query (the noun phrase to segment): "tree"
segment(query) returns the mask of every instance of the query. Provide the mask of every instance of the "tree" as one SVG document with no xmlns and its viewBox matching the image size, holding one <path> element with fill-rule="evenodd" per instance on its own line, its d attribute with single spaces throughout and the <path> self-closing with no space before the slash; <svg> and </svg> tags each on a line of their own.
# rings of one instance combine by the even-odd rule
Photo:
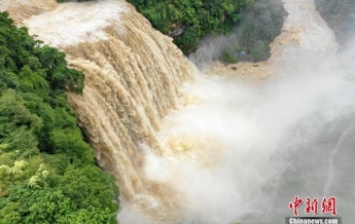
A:
<svg viewBox="0 0 355 224">
<path fill-rule="evenodd" d="M 94 162 L 93 150 L 84 140 L 76 121 L 75 114 L 66 101 L 66 91 L 73 91 L 80 94 L 84 85 L 82 73 L 68 68 L 64 53 L 48 46 L 41 45 L 41 41 L 36 40 L 29 36 L 25 28 L 17 29 L 6 12 L 0 14 L 0 224 L 21 223 L 116 223 L 115 217 L 118 209 L 117 197 L 118 191 L 112 178 L 97 166 Z"/>
</svg>

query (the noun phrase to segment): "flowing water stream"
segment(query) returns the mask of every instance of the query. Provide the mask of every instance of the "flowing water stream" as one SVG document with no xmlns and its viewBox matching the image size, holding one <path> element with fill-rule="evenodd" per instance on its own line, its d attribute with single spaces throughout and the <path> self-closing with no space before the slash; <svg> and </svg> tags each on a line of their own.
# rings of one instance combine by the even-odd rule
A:
<svg viewBox="0 0 355 224">
<path fill-rule="evenodd" d="M 250 63 L 238 63 L 235 71 L 220 63 L 214 63 L 206 70 L 199 70 L 174 46 L 171 39 L 154 30 L 146 19 L 135 11 L 133 7 L 122 0 L 57 4 L 53 1 L 10 1 L 0 0 L 0 10 L 8 9 L 18 24 L 27 26 L 31 34 L 35 34 L 47 44 L 57 47 L 66 52 L 70 67 L 81 70 L 85 75 L 85 88 L 82 96 L 69 93 L 69 101 L 77 113 L 79 122 L 95 150 L 98 163 L 115 177 L 120 190 L 121 211 L 117 217 L 122 224 L 151 223 L 190 223 L 217 224 L 239 222 L 244 223 L 284 223 L 284 218 L 294 213 L 287 207 L 295 196 L 317 198 L 336 196 L 338 204 L 338 215 L 343 218 L 343 223 L 355 223 L 355 205 L 354 144 L 355 81 L 354 48 L 344 53 L 338 53 L 334 35 L 315 9 L 313 0 L 283 0 L 288 13 L 282 33 L 272 44 L 272 57 L 267 61 L 259 63 L 257 68 Z M 19 14 L 18 10 L 28 13 Z"/>
</svg>

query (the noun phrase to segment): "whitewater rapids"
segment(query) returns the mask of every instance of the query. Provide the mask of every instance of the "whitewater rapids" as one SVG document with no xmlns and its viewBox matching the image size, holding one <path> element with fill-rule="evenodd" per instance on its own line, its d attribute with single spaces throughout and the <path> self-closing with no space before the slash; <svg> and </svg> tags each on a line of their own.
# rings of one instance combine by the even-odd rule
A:
<svg viewBox="0 0 355 224">
<path fill-rule="evenodd" d="M 65 51 L 70 66 L 85 73 L 85 87 L 83 95 L 69 94 L 69 102 L 76 111 L 79 122 L 96 152 L 97 161 L 106 170 L 115 176 L 120 192 L 121 209 L 118 219 L 122 224 L 151 223 L 218 224 L 239 222 L 244 223 L 283 223 L 286 216 L 293 216 L 287 206 L 294 196 L 318 198 L 336 196 L 338 200 L 338 213 L 345 223 L 354 223 L 355 178 L 352 172 L 355 166 L 351 159 L 354 155 L 354 142 L 351 137 L 354 133 L 355 91 L 353 58 L 353 49 L 339 55 L 334 35 L 315 9 L 313 0 L 283 0 L 288 13 L 282 33 L 272 44 L 272 56 L 268 61 L 260 63 L 258 68 L 249 63 L 237 64 L 236 72 L 217 63 L 210 68 L 208 76 L 197 70 L 173 44 L 171 39 L 154 30 L 146 19 L 135 11 L 132 6 L 121 0 L 57 4 L 53 1 L 17 1 L 0 1 L 0 10 L 8 9 L 18 24 L 27 26 L 31 34 L 35 34 L 46 43 Z M 17 10 L 27 12 L 21 16 Z M 260 76 L 270 77 L 261 81 Z"/>
</svg>

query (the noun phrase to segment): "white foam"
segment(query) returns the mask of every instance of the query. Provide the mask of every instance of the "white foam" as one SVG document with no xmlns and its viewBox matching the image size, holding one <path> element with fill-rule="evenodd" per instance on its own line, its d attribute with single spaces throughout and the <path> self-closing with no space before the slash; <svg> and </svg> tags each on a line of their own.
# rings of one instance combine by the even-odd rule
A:
<svg viewBox="0 0 355 224">
<path fill-rule="evenodd" d="M 95 41 L 105 39 L 107 39 L 107 35 L 104 29 L 110 25 L 114 25 L 119 33 L 124 31 L 121 25 L 120 17 L 121 13 L 125 10 L 124 3 L 120 1 L 99 1 L 101 2 L 89 3 L 64 3 L 59 5 L 55 10 L 32 17 L 25 21 L 24 24 L 31 29 L 29 29 L 30 33 L 38 35 L 40 39 L 44 40 L 46 44 L 57 47 L 62 46 L 74 45 L 82 42 Z"/>
</svg>

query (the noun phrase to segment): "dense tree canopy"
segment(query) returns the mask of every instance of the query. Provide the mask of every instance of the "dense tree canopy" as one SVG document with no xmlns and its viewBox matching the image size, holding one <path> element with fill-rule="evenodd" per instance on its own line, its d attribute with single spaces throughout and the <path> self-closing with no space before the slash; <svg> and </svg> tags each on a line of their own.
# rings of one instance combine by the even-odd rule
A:
<svg viewBox="0 0 355 224">
<path fill-rule="evenodd" d="M 253 3 L 254 0 L 186 0 L 127 0 L 131 3 L 147 18 L 150 20 L 153 26 L 165 34 L 172 36 L 174 38 L 174 42 L 187 54 L 192 52 L 198 44 L 201 38 L 211 33 L 227 33 L 233 26 L 241 21 L 241 13 L 245 7 Z"/>
<path fill-rule="evenodd" d="M 354 18 L 355 10 L 355 0 L 341 0 L 343 1 L 335 0 L 315 0 L 316 8 L 327 23 L 334 32 L 342 48 L 346 42 L 354 37 L 355 29 L 354 22 L 355 24 L 355 16 Z"/>
<path fill-rule="evenodd" d="M 235 62 L 239 60 L 248 60 L 255 61 L 267 59 L 269 55 L 269 43 L 280 33 L 286 13 L 280 0 L 206 0 L 127 0 L 131 3 L 147 18 L 148 18 L 154 27 L 163 33 L 174 38 L 174 42 L 186 55 L 194 51 L 202 38 L 208 35 L 225 34 L 229 33 L 233 31 L 238 34 L 236 38 L 231 44 L 227 46 L 223 54 L 220 59 L 227 62 Z"/>
<path fill-rule="evenodd" d="M 247 61 L 255 61 L 266 60 L 270 55 L 270 50 L 269 45 L 281 32 L 284 20 L 287 14 L 284 8 L 281 0 L 255 0 L 254 4 L 247 5 L 242 13 L 242 22 L 234 28 L 233 33 L 234 39 L 224 46 L 224 51 L 220 58 L 221 59 L 226 62 L 236 62 L 240 60 Z"/>
<path fill-rule="evenodd" d="M 82 133 L 77 126 L 74 112 L 66 101 L 66 91 L 76 91 L 79 95 L 83 88 L 83 76 L 80 72 L 67 68 L 64 53 L 45 45 L 29 36 L 26 28 L 16 28 L 6 12 L 0 14 L 0 224 L 19 223 L 116 223 L 115 215 L 118 209 L 117 197 L 118 191 L 111 178 L 95 165 L 93 151 L 87 143 L 83 141 Z"/>
<path fill-rule="evenodd" d="M 126 0 L 129 2 L 152 23 L 153 26 L 164 34 L 170 36 L 174 39 L 174 43 L 187 55 L 195 51 L 198 45 L 203 38 L 209 35 L 227 34 L 232 31 L 238 34 L 234 41 L 226 46 L 222 53 L 218 58 L 226 62 L 236 62 L 239 60 L 258 61 L 267 59 L 270 55 L 269 46 L 273 39 L 280 34 L 286 12 L 283 7 L 282 0 Z M 56 0 L 59 2 L 69 2 L 74 0 Z M 78 2 L 91 1 L 89 0 L 79 0 Z"/>
</svg>

